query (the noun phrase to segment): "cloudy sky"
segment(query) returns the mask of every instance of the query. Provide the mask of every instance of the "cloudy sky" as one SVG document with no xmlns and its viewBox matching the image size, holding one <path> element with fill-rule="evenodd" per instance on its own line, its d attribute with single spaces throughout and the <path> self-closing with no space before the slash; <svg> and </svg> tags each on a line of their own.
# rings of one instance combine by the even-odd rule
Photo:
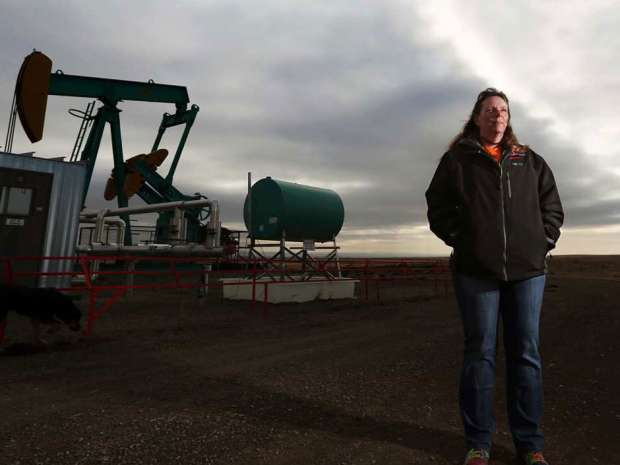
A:
<svg viewBox="0 0 620 465">
<path fill-rule="evenodd" d="M 185 193 L 201 192 L 221 202 L 225 225 L 242 228 L 242 205 L 247 188 L 247 172 L 256 180 L 267 176 L 336 190 L 343 199 L 347 216 L 340 240 L 344 252 L 398 255 L 445 254 L 449 250 L 428 231 L 424 194 L 438 161 L 449 142 L 466 121 L 478 91 L 492 85 L 505 91 L 511 99 L 512 124 L 518 136 L 546 159 L 555 173 L 567 218 L 557 253 L 620 253 L 620 73 L 620 1 L 537 1 L 485 2 L 377 0 L 245 0 L 148 1 L 68 2 L 29 2 L 1 0 L 0 106 L 5 112 L 1 141 L 3 145 L 16 75 L 24 57 L 35 48 L 51 57 L 54 68 L 72 74 L 173 84 L 187 86 L 191 102 L 201 107 L 175 175 L 175 185 Z M 12 151 L 35 151 L 39 157 L 70 155 L 79 124 L 66 110 L 86 107 L 86 99 L 49 97 L 44 140 L 30 145 L 18 126 Z M 170 105 L 121 102 L 124 157 L 150 150 L 162 113 L 175 110 Z M 113 165 L 108 133 L 97 160 L 88 200 L 89 207 L 103 206 L 102 189 Z M 180 132 L 171 131 L 161 146 L 175 148 Z"/>
</svg>

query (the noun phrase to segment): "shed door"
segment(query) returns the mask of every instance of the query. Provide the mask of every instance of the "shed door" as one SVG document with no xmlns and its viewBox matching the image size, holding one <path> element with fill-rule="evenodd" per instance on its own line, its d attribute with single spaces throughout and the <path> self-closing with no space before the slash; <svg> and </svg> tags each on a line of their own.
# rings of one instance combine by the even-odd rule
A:
<svg viewBox="0 0 620 465">
<path fill-rule="evenodd" d="M 40 256 L 43 252 L 53 174 L 5 168 L 0 168 L 0 257 L 33 256 Z M 35 272 L 39 270 L 41 265 L 40 261 L 18 261 L 12 263 L 14 272 Z M 38 280 L 38 276 L 15 276 L 14 282 L 22 284 L 35 286 Z M 6 261 L 0 264 L 0 281 L 6 281 L 7 277 Z"/>
</svg>

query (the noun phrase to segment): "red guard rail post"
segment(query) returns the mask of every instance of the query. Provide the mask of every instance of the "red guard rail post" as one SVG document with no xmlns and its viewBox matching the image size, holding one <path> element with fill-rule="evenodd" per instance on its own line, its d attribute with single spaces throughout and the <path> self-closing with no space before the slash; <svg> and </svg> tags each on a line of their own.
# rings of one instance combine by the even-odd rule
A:
<svg viewBox="0 0 620 465">
<path fill-rule="evenodd" d="M 252 263 L 252 309 L 255 310 L 256 294 L 256 260 L 253 256 Z"/>
<path fill-rule="evenodd" d="M 87 320 L 85 332 L 86 335 L 91 335 L 95 318 L 96 302 L 96 292 L 92 284 L 92 279 L 90 267 L 90 262 L 87 256 L 82 256 L 79 261 L 84 278 L 84 282 L 85 286 L 88 290 L 88 302 L 89 302 L 87 314 Z"/>
<path fill-rule="evenodd" d="M 268 317 L 268 295 L 269 283 L 267 280 L 264 284 L 264 297 L 263 316 L 264 318 Z"/>
</svg>

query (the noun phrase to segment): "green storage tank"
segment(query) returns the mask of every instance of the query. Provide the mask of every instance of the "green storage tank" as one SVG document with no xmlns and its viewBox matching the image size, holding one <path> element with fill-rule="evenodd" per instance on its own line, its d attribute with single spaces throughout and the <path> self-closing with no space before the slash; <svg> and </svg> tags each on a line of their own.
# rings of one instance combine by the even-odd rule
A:
<svg viewBox="0 0 620 465">
<path fill-rule="evenodd" d="M 340 196 L 332 190 L 303 185 L 274 179 L 267 177 L 255 183 L 251 188 L 252 208 L 252 228 L 250 232 L 249 209 L 249 203 L 250 195 L 246 196 L 244 207 L 244 221 L 248 230 L 255 239 L 272 240 L 280 240 L 284 230 L 286 241 L 294 241 L 313 240 L 317 242 L 332 241 L 342 228 L 344 217 L 344 207 Z"/>
</svg>

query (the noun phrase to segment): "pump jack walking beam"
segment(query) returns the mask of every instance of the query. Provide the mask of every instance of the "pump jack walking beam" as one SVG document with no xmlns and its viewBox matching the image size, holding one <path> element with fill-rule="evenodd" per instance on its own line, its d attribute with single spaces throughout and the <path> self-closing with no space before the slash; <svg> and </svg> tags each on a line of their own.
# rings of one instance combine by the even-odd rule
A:
<svg viewBox="0 0 620 465">
<path fill-rule="evenodd" d="M 152 151 L 157 149 L 164 133 L 167 128 L 181 124 L 186 125 L 168 173 L 164 179 L 153 171 L 152 175 L 162 179 L 166 188 L 172 188 L 172 179 L 188 135 L 199 108 L 196 104 L 188 110 L 189 98 L 186 87 L 155 83 L 151 80 L 147 82 L 141 82 L 71 75 L 67 75 L 59 71 L 51 73 L 52 61 L 41 52 L 34 51 L 24 61 L 20 70 L 16 86 L 16 97 L 17 111 L 25 131 L 31 142 L 37 142 L 42 138 L 47 100 L 48 95 L 95 98 L 103 104 L 93 118 L 93 124 L 80 158 L 87 166 L 87 172 L 83 198 L 84 203 L 91 180 L 97 155 L 106 125 L 110 125 L 114 163 L 114 178 L 119 207 L 127 207 L 128 201 L 124 188 L 126 176 L 125 163 L 123 152 L 118 103 L 122 100 L 166 103 L 174 104 L 177 111 L 173 114 L 164 113 Z M 125 217 L 127 225 L 126 243 L 131 245 L 131 235 L 129 219 Z M 143 199 L 150 203 L 158 196 L 148 194 L 146 186 L 141 193 L 148 197 Z M 170 200 L 184 200 L 188 198 L 179 193 L 181 197 Z"/>
</svg>

